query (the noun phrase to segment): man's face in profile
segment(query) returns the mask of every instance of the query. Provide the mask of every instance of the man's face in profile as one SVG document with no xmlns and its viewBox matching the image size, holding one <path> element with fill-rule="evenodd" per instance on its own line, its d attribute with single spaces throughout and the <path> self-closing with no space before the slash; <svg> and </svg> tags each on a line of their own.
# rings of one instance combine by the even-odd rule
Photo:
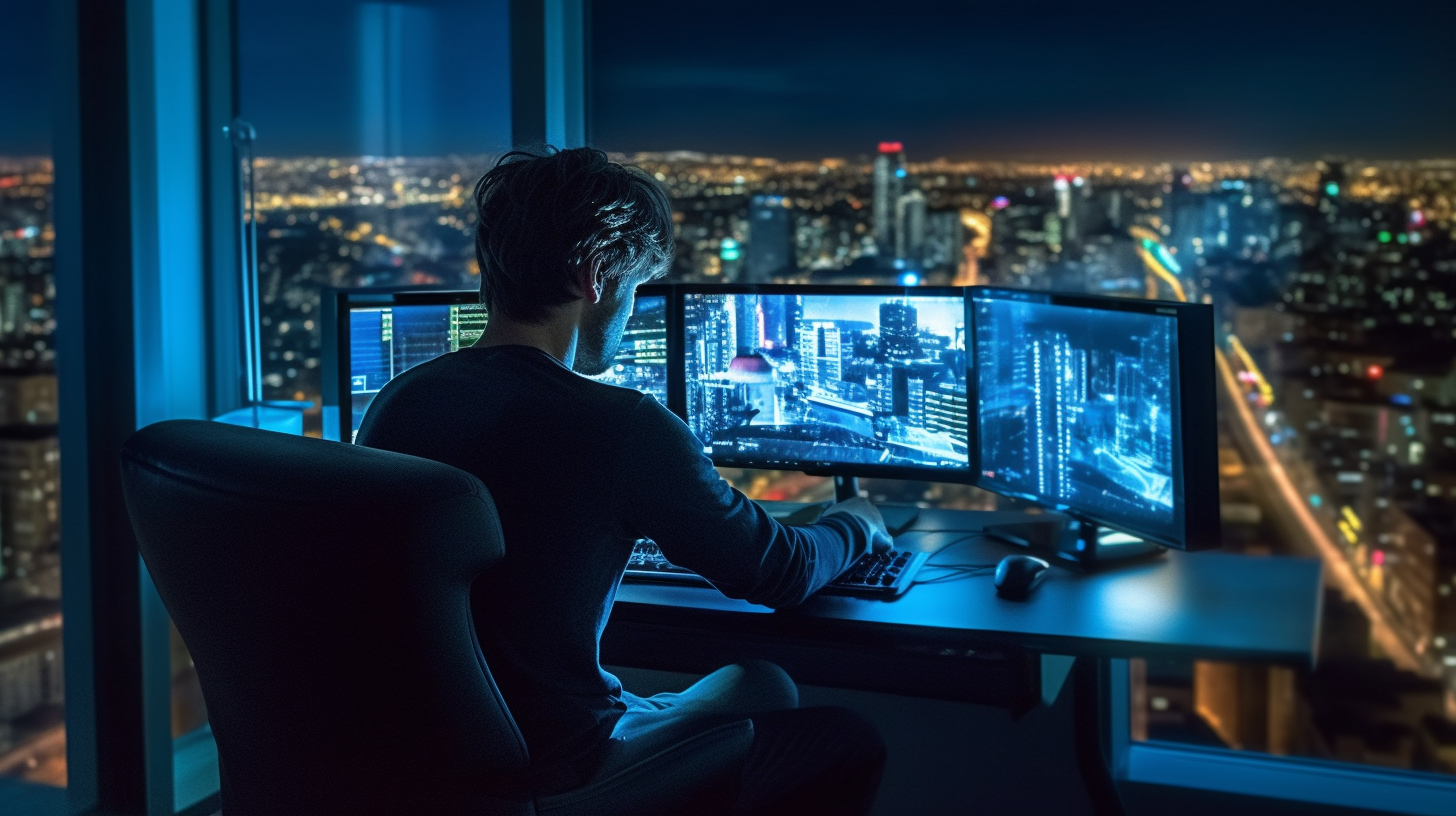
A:
<svg viewBox="0 0 1456 816">
<path fill-rule="evenodd" d="M 624 285 L 615 280 L 606 280 L 603 285 L 603 296 L 599 303 L 586 307 L 572 369 L 583 375 L 594 376 L 604 373 L 611 365 L 614 359 L 633 306 L 636 284 Z"/>
</svg>

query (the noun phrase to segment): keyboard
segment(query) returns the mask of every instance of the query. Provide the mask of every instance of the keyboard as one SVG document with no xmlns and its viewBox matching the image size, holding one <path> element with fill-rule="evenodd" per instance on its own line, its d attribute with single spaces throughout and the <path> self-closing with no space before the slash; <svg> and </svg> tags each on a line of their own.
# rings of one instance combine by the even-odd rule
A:
<svg viewBox="0 0 1456 816">
<path fill-rule="evenodd" d="M 915 575 L 929 557 L 928 553 L 891 550 L 884 553 L 866 553 L 837 578 L 819 591 L 823 594 L 830 594 L 882 598 L 891 598 L 904 593 L 913 583 Z M 645 538 L 635 542 L 623 580 L 670 583 L 695 586 L 711 586 L 707 581 L 694 572 L 670 563 L 662 554 L 656 543 Z"/>
</svg>

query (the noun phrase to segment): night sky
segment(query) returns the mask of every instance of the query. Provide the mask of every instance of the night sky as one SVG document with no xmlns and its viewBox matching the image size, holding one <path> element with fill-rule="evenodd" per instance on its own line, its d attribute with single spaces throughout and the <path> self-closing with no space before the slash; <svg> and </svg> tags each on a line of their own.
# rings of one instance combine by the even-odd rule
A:
<svg viewBox="0 0 1456 816">
<path fill-rule="evenodd" d="M 770 0 L 688 3 L 671 0 L 595 0 L 596 142 L 610 149 L 689 149 L 802 159 L 868 153 L 880 140 L 903 140 L 910 158 L 1205 158 L 1344 153 L 1368 157 L 1456 156 L 1456 2 L 1387 3 L 1171 0 L 1167 2 L 842 2 Z"/>
<path fill-rule="evenodd" d="M 1452 3 L 1230 2 L 1098 3 L 1076 2 L 894 2 L 594 0 L 592 50 L 595 142 L 622 151 L 684 149 L 793 158 L 858 155 L 885 139 L 902 140 L 911 158 L 1209 158 L 1341 154 L 1370 158 L 1453 157 L 1456 151 L 1456 5 Z M 361 4 L 342 0 L 240 0 L 240 111 L 258 128 L 260 155 L 351 155 L 371 144 L 365 122 L 387 95 L 367 79 Z M 505 0 L 436 0 L 401 4 L 406 24 L 396 35 L 401 92 L 387 99 L 397 124 L 384 143 L 396 153 L 492 152 L 504 146 L 509 134 Z M 49 39 L 43 0 L 0 0 L 6 20 L 0 70 L 0 154 L 44 153 L 49 139 Z"/>
</svg>

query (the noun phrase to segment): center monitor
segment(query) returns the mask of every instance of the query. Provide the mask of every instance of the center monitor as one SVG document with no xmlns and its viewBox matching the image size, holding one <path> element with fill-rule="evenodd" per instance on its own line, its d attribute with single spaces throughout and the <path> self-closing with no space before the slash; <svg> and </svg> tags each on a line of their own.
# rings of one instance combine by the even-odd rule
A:
<svg viewBox="0 0 1456 816">
<path fill-rule="evenodd" d="M 966 299 L 962 289 L 921 287 L 678 286 L 682 299 L 681 339 L 685 420 L 717 465 L 791 469 L 814 473 L 971 481 L 967 408 Z"/>
</svg>

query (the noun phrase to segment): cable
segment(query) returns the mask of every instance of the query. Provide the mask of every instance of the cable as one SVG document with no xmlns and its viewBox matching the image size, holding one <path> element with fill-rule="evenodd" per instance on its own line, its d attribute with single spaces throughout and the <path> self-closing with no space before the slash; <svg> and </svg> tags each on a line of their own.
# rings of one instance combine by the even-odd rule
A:
<svg viewBox="0 0 1456 816">
<path fill-rule="evenodd" d="M 929 552 L 929 556 L 933 559 L 938 554 L 951 547 L 973 539 L 986 537 L 984 532 L 979 530 L 969 530 L 967 531 L 942 531 L 945 532 L 964 532 L 966 534 L 938 546 Z"/>
<path fill-rule="evenodd" d="M 917 579 L 912 585 L 926 585 L 952 582 L 985 575 L 994 572 L 994 566 L 976 569 L 956 569 L 945 574 L 926 579 Z"/>
</svg>

